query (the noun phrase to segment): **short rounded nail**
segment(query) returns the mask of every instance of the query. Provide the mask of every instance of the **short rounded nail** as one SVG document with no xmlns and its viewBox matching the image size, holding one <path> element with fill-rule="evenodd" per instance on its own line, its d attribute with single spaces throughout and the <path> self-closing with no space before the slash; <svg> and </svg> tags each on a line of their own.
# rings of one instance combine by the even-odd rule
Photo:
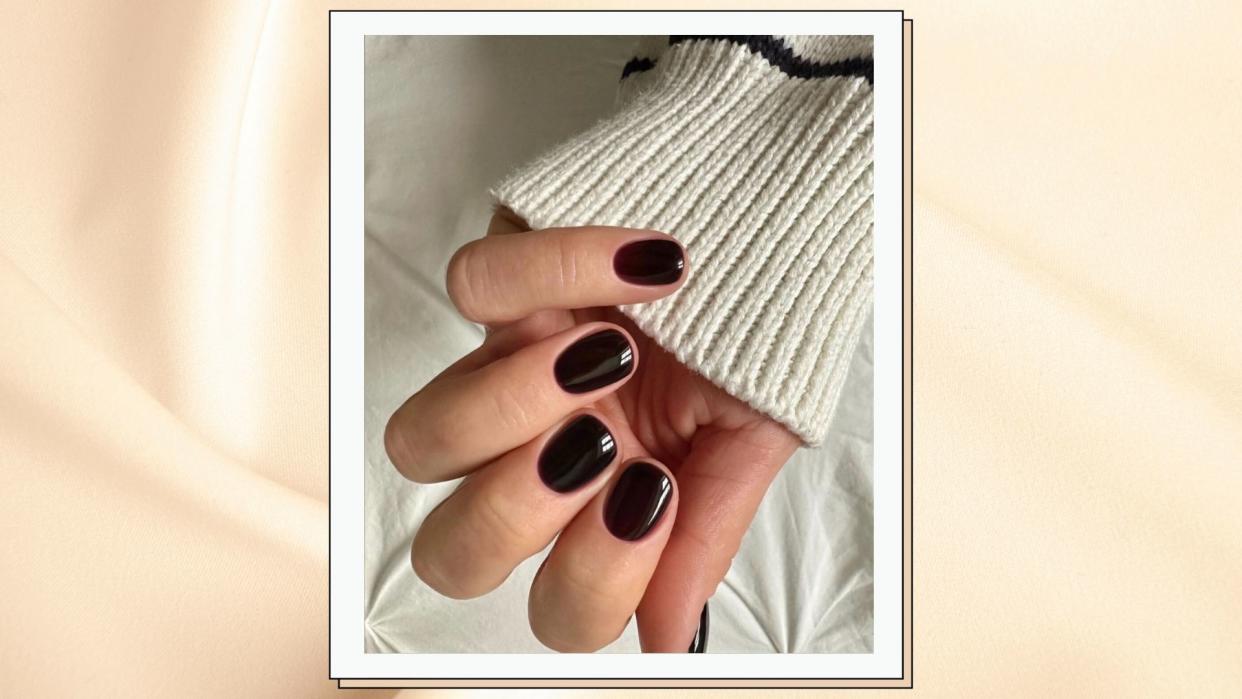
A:
<svg viewBox="0 0 1242 699">
<path fill-rule="evenodd" d="M 618 452 L 614 437 L 600 420 L 590 415 L 583 415 L 574 419 L 551 438 L 541 453 L 538 462 L 538 470 L 541 480 L 555 492 L 566 493 L 579 489 L 594 479 L 612 462 Z"/>
<path fill-rule="evenodd" d="M 616 330 L 609 329 L 592 334 L 580 339 L 563 351 L 555 362 L 554 373 L 558 384 L 566 391 L 572 393 L 586 393 L 619 381 L 631 373 L 634 366 L 633 348 L 624 334 Z"/>
<path fill-rule="evenodd" d="M 647 239 L 626 244 L 617 251 L 614 257 L 614 270 L 618 277 L 629 283 L 641 285 L 664 285 L 674 283 L 680 279 L 684 271 L 685 265 L 684 253 L 680 245 L 669 239 Z"/>
<path fill-rule="evenodd" d="M 673 488 L 672 481 L 664 471 L 652 464 L 644 462 L 635 462 L 626 468 L 618 479 L 605 504 L 604 517 L 606 527 L 618 539 L 633 541 L 640 539 L 659 522 L 672 498 Z"/>
<path fill-rule="evenodd" d="M 700 616 L 698 629 L 688 649 L 687 653 L 706 653 L 709 628 L 709 612 L 708 603 L 705 603 Z"/>
</svg>

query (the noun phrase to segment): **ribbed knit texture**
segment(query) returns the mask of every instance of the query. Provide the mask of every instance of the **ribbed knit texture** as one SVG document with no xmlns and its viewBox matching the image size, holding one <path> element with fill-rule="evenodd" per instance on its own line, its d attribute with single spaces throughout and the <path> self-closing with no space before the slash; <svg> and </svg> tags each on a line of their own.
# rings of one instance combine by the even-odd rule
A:
<svg viewBox="0 0 1242 699">
<path fill-rule="evenodd" d="M 873 297 L 872 212 L 872 89 L 862 77 L 794 78 L 745 45 L 721 40 L 692 40 L 663 48 L 652 67 L 622 80 L 617 113 L 517 171 L 492 190 L 493 197 L 537 229 L 581 225 L 609 225 L 665 231 L 682 241 L 691 258 L 692 274 L 679 292 L 653 303 L 621 307 L 637 326 L 691 369 L 791 429 L 811 446 L 822 442 Z M 798 37 L 787 42 L 800 56 L 842 58 L 870 55 L 870 44 L 857 37 Z"/>
</svg>

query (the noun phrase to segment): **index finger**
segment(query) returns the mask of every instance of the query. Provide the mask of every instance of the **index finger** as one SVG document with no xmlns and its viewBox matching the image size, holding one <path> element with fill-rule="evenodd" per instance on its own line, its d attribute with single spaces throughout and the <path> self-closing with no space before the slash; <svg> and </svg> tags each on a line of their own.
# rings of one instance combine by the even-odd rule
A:
<svg viewBox="0 0 1242 699">
<path fill-rule="evenodd" d="M 461 314 L 471 321 L 490 324 L 510 322 L 546 309 L 573 309 L 650 302 L 673 293 L 685 282 L 689 269 L 687 255 L 677 240 L 661 232 L 613 227 L 589 226 L 538 230 L 508 235 L 495 235 L 476 240 L 460 248 L 449 263 L 446 282 L 448 294 Z"/>
</svg>

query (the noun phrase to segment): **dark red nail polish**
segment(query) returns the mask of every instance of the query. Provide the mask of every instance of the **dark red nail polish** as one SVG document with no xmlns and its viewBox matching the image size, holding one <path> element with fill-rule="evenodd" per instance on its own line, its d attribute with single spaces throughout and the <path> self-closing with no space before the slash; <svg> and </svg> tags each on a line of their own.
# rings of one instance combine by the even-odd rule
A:
<svg viewBox="0 0 1242 699">
<path fill-rule="evenodd" d="M 709 612 L 708 603 L 705 602 L 704 606 L 701 612 L 698 629 L 695 636 L 688 649 L 688 653 L 706 653 L 709 627 Z"/>
<path fill-rule="evenodd" d="M 650 239 L 629 243 L 618 250 L 614 258 L 614 270 L 620 279 L 630 283 L 641 285 L 664 285 L 674 283 L 680 279 L 684 271 L 685 263 L 683 250 L 676 242 L 666 239 Z"/>
<path fill-rule="evenodd" d="M 617 538 L 628 541 L 638 540 L 658 523 L 672 498 L 673 484 L 664 471 L 652 464 L 644 462 L 635 462 L 626 468 L 616 483 L 605 504 L 604 519 L 606 527 Z"/>
<path fill-rule="evenodd" d="M 554 491 L 564 493 L 574 491 L 590 482 L 612 462 L 618 452 L 614 437 L 600 420 L 591 415 L 581 415 L 569 423 L 550 439 L 540 455 L 538 462 L 538 470 L 541 480 Z"/>
<path fill-rule="evenodd" d="M 610 329 L 595 333 L 580 339 L 563 351 L 555 362 L 554 373 L 557 381 L 564 390 L 571 393 L 586 393 L 619 381 L 630 374 L 634 367 L 633 349 L 625 335 L 619 331 Z"/>
</svg>

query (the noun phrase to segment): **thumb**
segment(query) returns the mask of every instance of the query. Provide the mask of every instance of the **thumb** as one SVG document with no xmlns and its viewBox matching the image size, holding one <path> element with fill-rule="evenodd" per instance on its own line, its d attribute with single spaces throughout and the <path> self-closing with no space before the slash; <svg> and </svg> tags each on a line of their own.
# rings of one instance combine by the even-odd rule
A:
<svg viewBox="0 0 1242 699">
<path fill-rule="evenodd" d="M 713 430 L 707 427 L 696 435 L 689 456 L 675 472 L 680 502 L 673 530 L 636 613 L 641 646 L 644 652 L 686 652 L 697 632 L 701 610 L 727 572 L 761 500 L 778 471 L 799 445 L 799 440 L 779 424 L 762 418 L 735 430 Z"/>
</svg>

